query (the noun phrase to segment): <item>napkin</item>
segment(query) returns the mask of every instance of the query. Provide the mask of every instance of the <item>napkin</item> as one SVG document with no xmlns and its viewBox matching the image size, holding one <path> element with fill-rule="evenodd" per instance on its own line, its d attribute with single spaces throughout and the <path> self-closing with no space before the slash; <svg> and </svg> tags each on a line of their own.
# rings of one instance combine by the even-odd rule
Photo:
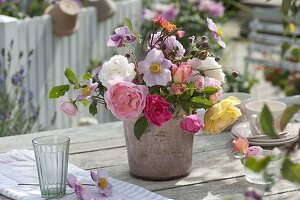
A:
<svg viewBox="0 0 300 200">
<path fill-rule="evenodd" d="M 34 154 L 33 150 L 14 150 L 0 155 L 0 193 L 5 196 L 9 197 L 13 199 L 24 200 L 37 200 L 42 199 L 40 192 L 39 186 L 19 185 L 17 183 L 38 183 L 38 178 Z M 119 200 L 168 200 L 168 198 L 156 194 L 136 185 L 115 179 L 110 177 L 109 180 L 113 187 L 113 194 L 109 197 L 104 197 L 99 194 L 97 190 L 94 186 L 90 186 L 86 187 L 92 194 L 96 199 Z M 69 164 L 68 172 L 76 176 L 78 180 L 82 183 L 93 183 L 90 177 L 90 172 L 79 168 L 73 164 Z M 61 198 L 62 200 L 77 199 L 76 194 L 69 194 L 74 191 L 67 187 L 67 195 Z"/>
</svg>

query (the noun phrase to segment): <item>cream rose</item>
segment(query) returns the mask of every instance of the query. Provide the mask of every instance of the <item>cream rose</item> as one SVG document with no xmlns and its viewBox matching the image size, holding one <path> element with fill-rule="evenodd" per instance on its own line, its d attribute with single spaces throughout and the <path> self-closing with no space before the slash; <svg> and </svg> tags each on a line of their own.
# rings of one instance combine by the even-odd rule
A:
<svg viewBox="0 0 300 200">
<path fill-rule="evenodd" d="M 222 83 L 226 82 L 225 81 L 225 75 L 222 70 L 222 65 L 221 65 L 217 62 L 216 62 L 214 57 L 207 57 L 206 59 L 201 61 L 201 65 L 200 70 L 204 71 L 204 75 L 208 77 L 213 78 L 220 81 Z"/>
<path fill-rule="evenodd" d="M 128 81 L 132 81 L 135 77 L 136 73 L 134 69 L 135 67 L 133 63 L 128 63 L 128 59 L 124 56 L 120 55 L 115 55 L 108 61 L 104 63 L 98 76 L 100 81 L 104 86 L 108 88 L 111 84 L 109 83 L 113 80 L 116 80 L 116 77 L 123 77 L 123 79 L 118 78 L 120 79 L 118 80 Z"/>
</svg>

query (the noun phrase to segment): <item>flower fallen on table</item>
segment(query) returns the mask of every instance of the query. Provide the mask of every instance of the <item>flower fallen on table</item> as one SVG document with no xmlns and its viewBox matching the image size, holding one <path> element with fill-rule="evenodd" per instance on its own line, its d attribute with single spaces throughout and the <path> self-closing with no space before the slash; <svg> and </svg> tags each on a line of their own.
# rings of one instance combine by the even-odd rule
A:
<svg viewBox="0 0 300 200">
<path fill-rule="evenodd" d="M 67 179 L 68 186 L 73 189 L 74 189 L 75 193 L 78 198 L 78 199 L 83 200 L 94 200 L 93 196 L 87 191 L 84 187 L 77 179 L 74 175 L 70 174 L 68 174 Z"/>
<path fill-rule="evenodd" d="M 224 129 L 233 123 L 242 115 L 240 110 L 235 106 L 241 104 L 240 100 L 235 97 L 231 96 L 212 106 L 214 107 L 209 108 L 205 114 L 204 119 L 205 127 L 202 129 L 208 134 L 214 134 L 222 132 Z"/>
<path fill-rule="evenodd" d="M 254 188 L 250 187 L 249 187 L 244 194 L 245 198 L 245 200 L 262 200 L 262 196 L 264 194 L 260 191 Z"/>
<path fill-rule="evenodd" d="M 95 172 L 91 171 L 91 177 L 96 184 L 96 186 L 99 192 L 103 195 L 107 197 L 111 195 L 112 193 L 112 185 L 109 183 L 108 178 L 109 177 L 107 171 L 103 169 L 98 169 L 97 171 L 97 175 Z"/>
<path fill-rule="evenodd" d="M 240 137 L 240 138 L 233 140 L 232 145 L 233 143 L 233 147 L 232 152 L 234 153 L 235 157 L 240 158 L 247 158 L 251 156 L 254 157 L 258 157 L 262 155 L 263 149 L 259 146 L 253 146 L 249 147 L 249 143 L 248 139 L 244 137 Z"/>
</svg>

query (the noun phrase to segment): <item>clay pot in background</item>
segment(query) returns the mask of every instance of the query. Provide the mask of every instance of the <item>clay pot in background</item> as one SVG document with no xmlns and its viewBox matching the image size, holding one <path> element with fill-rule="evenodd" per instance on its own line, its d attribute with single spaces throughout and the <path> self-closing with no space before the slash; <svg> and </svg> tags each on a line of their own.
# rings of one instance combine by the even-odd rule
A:
<svg viewBox="0 0 300 200">
<path fill-rule="evenodd" d="M 57 3 L 57 4 L 49 6 L 46 10 L 46 14 L 47 12 L 51 17 L 52 15 L 53 30 L 55 35 L 60 36 L 65 36 L 70 35 L 75 32 L 78 28 L 79 27 L 78 14 L 80 9 L 78 5 L 72 0 L 62 0 Z"/>
<path fill-rule="evenodd" d="M 98 21 L 102 21 L 112 16 L 116 11 L 116 5 L 114 1 L 112 0 L 88 0 L 88 6 L 92 6 L 96 8 L 97 13 Z"/>
</svg>

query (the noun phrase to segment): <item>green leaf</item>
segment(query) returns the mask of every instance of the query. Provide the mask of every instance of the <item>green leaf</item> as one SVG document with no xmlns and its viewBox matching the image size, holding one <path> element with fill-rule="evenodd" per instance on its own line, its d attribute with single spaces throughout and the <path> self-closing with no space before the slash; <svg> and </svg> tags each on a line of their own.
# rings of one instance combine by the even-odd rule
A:
<svg viewBox="0 0 300 200">
<path fill-rule="evenodd" d="M 148 123 L 147 119 L 143 116 L 139 118 L 136 122 L 134 126 L 134 133 L 137 139 L 140 140 L 141 137 L 144 133 L 148 125 Z"/>
<path fill-rule="evenodd" d="M 70 68 L 66 68 L 66 69 L 64 73 L 65 77 L 68 79 L 71 84 L 74 84 L 78 82 L 78 80 L 75 74 Z"/>
<path fill-rule="evenodd" d="M 281 6 L 281 12 L 285 17 L 287 15 L 290 8 L 291 2 L 291 0 L 283 0 Z"/>
<path fill-rule="evenodd" d="M 124 20 L 124 21 L 132 34 L 136 37 L 140 44 L 142 41 L 142 36 L 135 31 L 134 31 L 132 23 L 130 19 L 125 17 Z"/>
<path fill-rule="evenodd" d="M 196 96 L 198 97 L 192 97 L 191 99 L 191 103 L 199 109 L 202 108 L 207 109 L 213 106 L 213 103 L 207 99 L 200 96 Z"/>
<path fill-rule="evenodd" d="M 281 49 L 281 57 L 284 57 L 285 54 L 290 47 L 291 45 L 288 43 L 286 42 L 282 44 Z"/>
<path fill-rule="evenodd" d="M 97 103 L 91 103 L 89 107 L 89 110 L 90 114 L 95 115 L 97 114 Z"/>
<path fill-rule="evenodd" d="M 289 157 L 286 157 L 283 163 L 282 170 L 282 174 L 284 178 L 290 181 L 300 183 L 300 165 L 295 163 L 292 161 L 291 161 Z"/>
<path fill-rule="evenodd" d="M 69 85 L 58 85 L 60 86 L 56 86 L 51 89 L 48 96 L 50 99 L 59 98 L 60 96 L 64 96 L 65 92 L 68 92 L 70 87 Z"/>
<path fill-rule="evenodd" d="M 193 95 L 195 91 L 195 87 L 194 83 L 189 83 L 191 84 L 188 84 L 186 88 L 184 93 L 180 96 L 180 100 L 181 100 L 185 101 L 190 99 Z"/>
<path fill-rule="evenodd" d="M 92 78 L 91 73 L 89 72 L 85 73 L 83 76 L 83 80 L 88 80 Z"/>
<path fill-rule="evenodd" d="M 265 157 L 261 159 L 257 159 L 253 157 L 249 157 L 246 159 L 245 166 L 254 172 L 258 173 L 259 172 L 263 170 L 268 164 L 271 160 L 271 158 L 272 157 L 269 156 Z"/>
<path fill-rule="evenodd" d="M 124 21 L 129 29 L 131 33 L 134 33 L 134 31 L 132 23 L 130 19 L 126 17 L 125 16 Z"/>
<path fill-rule="evenodd" d="M 278 138 L 278 137 L 274 130 L 273 125 L 273 117 L 267 105 L 264 105 L 263 109 L 260 116 L 260 123 L 262 130 L 264 133 L 272 138 Z"/>
<path fill-rule="evenodd" d="M 294 48 L 291 50 L 291 54 L 295 59 L 300 60 L 300 48 Z"/>
<path fill-rule="evenodd" d="M 192 114 L 194 109 L 193 108 L 189 102 L 183 101 L 181 102 L 180 103 L 180 104 L 183 110 L 189 115 L 191 115 Z"/>
<path fill-rule="evenodd" d="M 81 86 L 79 82 L 78 82 L 74 84 L 74 89 L 78 89 L 82 87 Z"/>
<path fill-rule="evenodd" d="M 91 103 L 89 101 L 85 100 L 81 100 L 80 103 L 81 103 L 85 106 L 87 106 Z"/>
<path fill-rule="evenodd" d="M 214 87 L 209 86 L 207 87 L 206 87 L 200 92 L 206 95 L 212 95 L 218 92 L 219 89 Z"/>
<path fill-rule="evenodd" d="M 283 113 L 280 120 L 280 129 L 283 130 L 284 130 L 286 126 L 290 120 L 293 116 L 295 114 L 300 110 L 300 104 L 295 104 L 290 106 L 289 106 Z"/>
</svg>

